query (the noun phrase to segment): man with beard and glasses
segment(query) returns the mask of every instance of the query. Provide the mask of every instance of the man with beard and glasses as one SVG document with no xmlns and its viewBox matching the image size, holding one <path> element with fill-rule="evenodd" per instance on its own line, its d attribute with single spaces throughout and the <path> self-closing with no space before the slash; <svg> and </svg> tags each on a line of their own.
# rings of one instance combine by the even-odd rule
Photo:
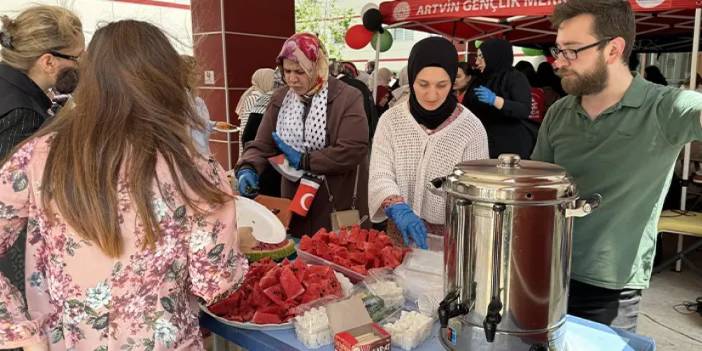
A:
<svg viewBox="0 0 702 351">
<path fill-rule="evenodd" d="M 628 2 L 619 0 L 570 0 L 556 7 L 550 21 L 557 30 L 556 47 L 551 51 L 556 59 L 554 65 L 561 78 L 563 88 L 569 95 L 559 100 L 549 109 L 541 128 L 532 158 L 561 165 L 574 177 L 580 196 L 586 197 L 599 192 L 602 196 L 601 206 L 591 214 L 574 220 L 572 262 L 568 313 L 588 319 L 633 331 L 636 327 L 642 290 L 648 287 L 653 264 L 658 221 L 677 155 L 686 142 L 702 139 L 702 94 L 663 86 L 646 81 L 638 74 L 632 76 L 627 64 L 634 43 L 636 26 L 633 12 Z"/>
</svg>

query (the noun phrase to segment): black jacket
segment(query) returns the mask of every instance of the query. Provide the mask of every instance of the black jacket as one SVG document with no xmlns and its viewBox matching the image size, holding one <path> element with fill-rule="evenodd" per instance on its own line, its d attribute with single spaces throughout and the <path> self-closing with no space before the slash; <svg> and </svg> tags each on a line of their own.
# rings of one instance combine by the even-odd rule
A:
<svg viewBox="0 0 702 351">
<path fill-rule="evenodd" d="M 357 89 L 362 93 L 363 97 L 364 108 L 366 115 L 368 119 L 369 135 L 369 140 L 372 142 L 375 130 L 378 122 L 379 116 L 374 102 L 372 96 L 371 92 L 366 84 L 365 84 L 359 80 L 347 75 L 340 76 L 338 79 L 347 84 Z"/>
<path fill-rule="evenodd" d="M 463 104 L 481 120 L 487 132 L 490 157 L 495 158 L 503 153 L 517 153 L 524 159 L 528 159 L 535 144 L 538 126 L 529 120 L 531 109 L 531 88 L 526 76 L 512 68 L 513 55 L 511 45 L 505 44 L 500 40 L 496 41 L 490 40 L 483 43 L 480 48 L 487 66 L 484 72 L 471 84 L 464 97 Z M 474 93 L 474 89 L 482 85 L 490 89 L 498 96 L 504 98 L 504 105 L 501 110 L 479 101 Z"/>
<path fill-rule="evenodd" d="M 15 146 L 38 130 L 49 116 L 48 111 L 51 106 L 51 101 L 45 93 L 25 74 L 3 63 L 0 63 L 0 159 L 4 159 Z"/>
<path fill-rule="evenodd" d="M 0 63 L 0 159 L 5 159 L 15 146 L 38 130 L 48 116 L 48 111 L 51 106 L 51 101 L 43 91 L 25 74 L 3 63 Z M 24 274 L 25 249 L 26 241 L 26 225 L 21 231 L 13 244 L 0 259 L 0 271 L 20 292 L 23 297 L 25 293 Z"/>
<path fill-rule="evenodd" d="M 263 172 L 262 171 L 259 177 L 259 194 L 277 197 L 281 197 L 281 191 L 280 187 L 281 183 L 281 174 L 270 165 L 267 165 Z M 246 146 L 249 142 L 254 141 L 258 130 L 263 118 L 263 114 L 259 113 L 250 113 L 245 128 L 242 132 L 242 145 Z"/>
</svg>

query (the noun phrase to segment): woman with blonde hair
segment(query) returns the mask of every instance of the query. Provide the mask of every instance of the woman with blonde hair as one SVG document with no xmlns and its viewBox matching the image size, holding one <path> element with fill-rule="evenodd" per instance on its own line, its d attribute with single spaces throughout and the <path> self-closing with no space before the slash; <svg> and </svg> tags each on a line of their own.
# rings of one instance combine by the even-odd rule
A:
<svg viewBox="0 0 702 351">
<path fill-rule="evenodd" d="M 81 22 L 76 15 L 66 9 L 55 6 L 36 6 L 25 10 L 13 19 L 6 16 L 0 17 L 2 24 L 0 34 L 0 158 L 4 158 L 14 146 L 37 130 L 49 115 L 48 111 L 51 106 L 51 101 L 47 94 L 61 78 L 75 73 L 79 59 L 85 48 Z"/>
<path fill-rule="evenodd" d="M 0 168 L 0 202 L 2 206 L 0 248 L 5 248 L 14 242 L 20 229 L 29 222 L 27 245 L 27 305 L 0 276 L 0 303 L 4 310 L 0 322 L 0 348 L 17 347 L 56 350 L 114 350 L 137 349 L 162 350 L 204 350 L 198 326 L 197 302 L 210 305 L 239 286 L 248 267 L 245 257 L 239 252 L 234 199 L 224 171 L 216 161 L 204 159 L 197 151 L 190 135 L 190 128 L 203 126 L 192 106 L 183 75 L 184 63 L 163 33 L 153 25 L 141 21 L 126 20 L 109 24 L 97 30 L 81 62 L 81 81 L 74 94 L 75 106 L 61 111 L 48 125 L 22 144 Z"/>
<path fill-rule="evenodd" d="M 249 115 L 257 100 L 262 96 L 266 94 L 270 94 L 274 88 L 274 78 L 275 70 L 268 68 L 262 68 L 255 71 L 251 80 L 252 86 L 247 89 L 241 96 L 237 105 L 235 111 L 239 117 L 240 122 L 239 126 L 241 131 L 245 130 Z M 242 132 L 239 132 L 239 156 L 243 153 Z"/>
<path fill-rule="evenodd" d="M 198 94 L 197 85 L 201 70 L 194 56 L 188 55 L 180 55 L 183 61 L 184 67 L 183 73 L 186 84 L 186 89 L 189 94 L 196 112 L 204 124 L 205 129 L 192 129 L 191 133 L 197 150 L 205 157 L 209 158 L 210 154 L 209 143 L 209 137 L 214 128 L 214 124 L 210 119 L 209 111 L 203 99 Z"/>
<path fill-rule="evenodd" d="M 325 178 L 324 184 L 320 186 L 306 216 L 294 216 L 289 227 L 293 235 L 313 234 L 322 227 L 331 229 L 331 212 L 356 208 L 362 218 L 367 212 L 367 182 L 369 142 L 368 137 L 368 123 L 363 104 L 362 94 L 356 89 L 334 78 L 330 78 L 327 55 L 321 42 L 315 35 L 308 33 L 298 33 L 286 40 L 277 59 L 287 86 L 275 91 L 254 141 L 248 144 L 237 166 L 237 176 L 240 192 L 243 196 L 256 197 L 259 181 L 259 177 L 269 162 L 267 158 L 283 153 L 292 167 Z M 293 198 L 300 182 L 282 178 L 281 193 L 283 197 Z"/>
<path fill-rule="evenodd" d="M 84 50 L 84 40 L 81 23 L 77 16 L 68 10 L 54 6 L 35 6 L 27 9 L 13 19 L 6 16 L 0 16 L 0 160 L 4 159 L 16 145 L 36 132 L 51 114 L 52 102 L 47 93 L 59 82 L 72 82 L 62 88 L 66 94 L 71 92 L 75 86 L 76 79 L 67 79 L 75 76 L 78 58 Z M 0 271 L 24 297 L 25 288 L 24 269 L 25 261 L 24 257 L 26 232 L 23 228 L 19 234 L 19 239 L 0 259 Z"/>
</svg>

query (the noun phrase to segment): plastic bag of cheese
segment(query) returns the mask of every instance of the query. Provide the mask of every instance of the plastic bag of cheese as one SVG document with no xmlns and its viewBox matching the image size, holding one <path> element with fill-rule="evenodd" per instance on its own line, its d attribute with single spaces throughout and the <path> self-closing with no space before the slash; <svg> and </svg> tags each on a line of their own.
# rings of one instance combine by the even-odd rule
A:
<svg viewBox="0 0 702 351">
<path fill-rule="evenodd" d="M 363 280 L 363 285 L 374 295 L 383 299 L 386 308 L 400 308 L 404 305 L 405 301 L 402 287 L 400 285 L 397 281 L 392 271 L 388 269 L 371 269 L 369 272 L 369 276 Z"/>
</svg>

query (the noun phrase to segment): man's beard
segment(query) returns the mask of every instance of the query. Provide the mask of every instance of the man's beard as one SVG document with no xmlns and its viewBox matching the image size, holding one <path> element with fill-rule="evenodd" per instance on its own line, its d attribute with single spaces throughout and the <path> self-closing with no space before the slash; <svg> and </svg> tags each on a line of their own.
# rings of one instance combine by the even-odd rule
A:
<svg viewBox="0 0 702 351">
<path fill-rule="evenodd" d="M 562 86 L 565 92 L 571 95 L 578 96 L 597 94 L 605 89 L 608 81 L 608 73 L 606 64 L 603 55 L 600 55 L 597 60 L 595 67 L 591 72 L 583 73 L 577 73 L 566 68 L 562 68 L 557 71 L 558 75 L 562 77 L 561 79 Z M 562 76 L 566 73 L 569 74 L 565 77 Z"/>
</svg>

